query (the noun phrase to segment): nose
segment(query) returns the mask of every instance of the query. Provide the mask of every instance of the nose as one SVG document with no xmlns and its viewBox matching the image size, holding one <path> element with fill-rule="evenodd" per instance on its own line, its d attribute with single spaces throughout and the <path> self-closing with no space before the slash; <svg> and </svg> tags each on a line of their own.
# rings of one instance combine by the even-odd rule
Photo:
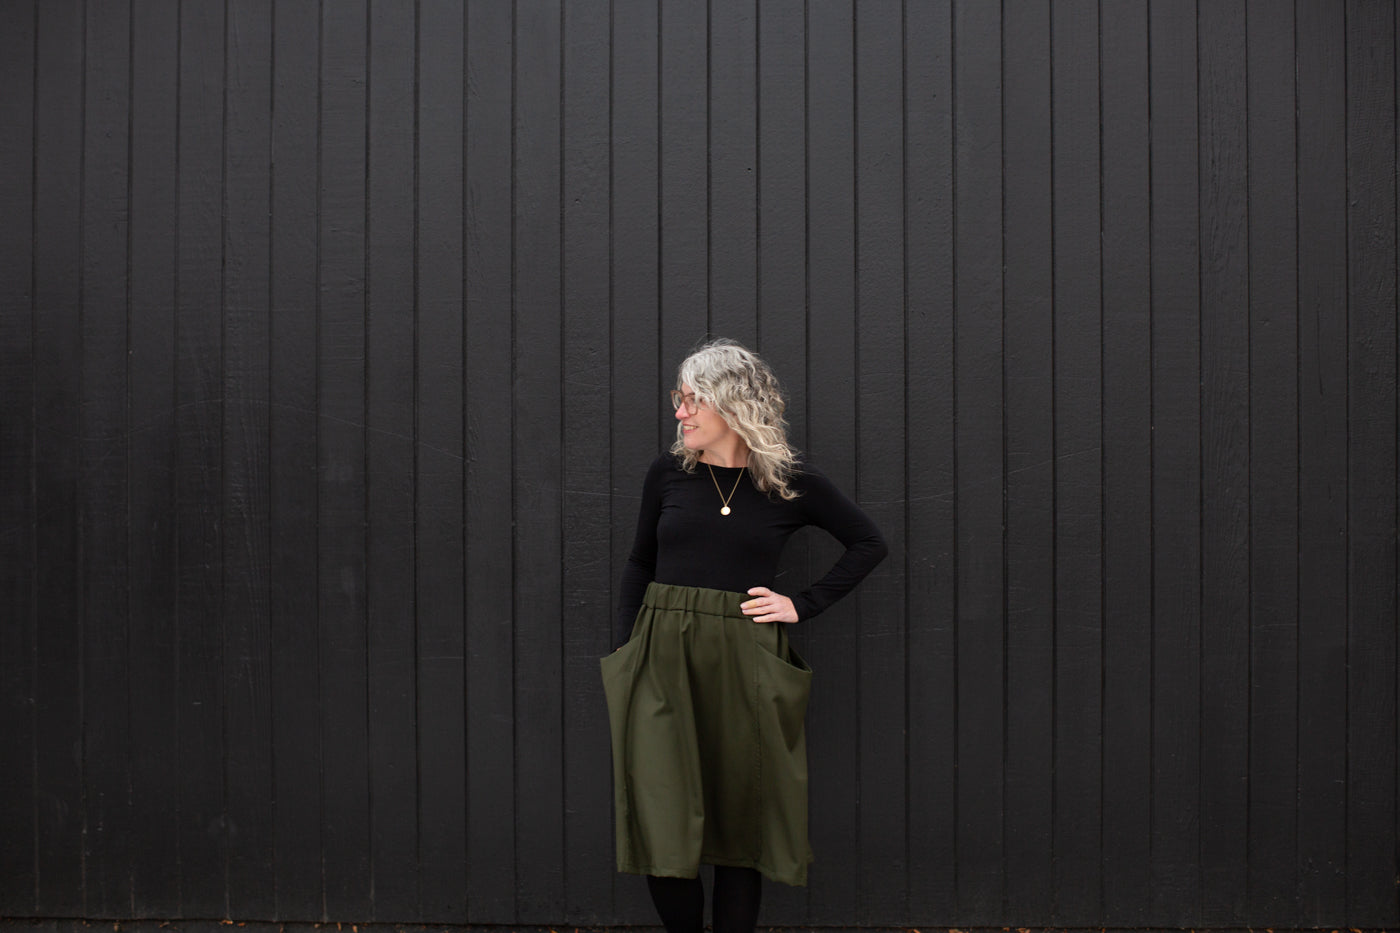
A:
<svg viewBox="0 0 1400 933">
<path fill-rule="evenodd" d="M 675 418 L 678 420 L 684 420 L 688 412 L 688 408 L 683 402 L 682 406 L 675 411 Z"/>
</svg>

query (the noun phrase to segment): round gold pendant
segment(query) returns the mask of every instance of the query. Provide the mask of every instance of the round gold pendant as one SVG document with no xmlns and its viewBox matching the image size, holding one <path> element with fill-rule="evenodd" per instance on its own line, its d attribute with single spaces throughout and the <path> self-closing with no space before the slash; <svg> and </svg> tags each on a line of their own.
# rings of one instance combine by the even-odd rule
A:
<svg viewBox="0 0 1400 933">
<path fill-rule="evenodd" d="M 721 514 L 725 516 L 729 515 L 731 510 L 728 506 L 724 506 L 721 510 Z"/>
</svg>

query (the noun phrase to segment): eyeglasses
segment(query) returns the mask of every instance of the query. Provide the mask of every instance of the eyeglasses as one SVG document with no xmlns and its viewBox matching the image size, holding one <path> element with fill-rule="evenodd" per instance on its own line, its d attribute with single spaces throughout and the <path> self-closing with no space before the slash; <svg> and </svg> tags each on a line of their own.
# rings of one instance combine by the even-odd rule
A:
<svg viewBox="0 0 1400 933">
<path fill-rule="evenodd" d="M 684 406 L 692 415 L 700 410 L 700 402 L 694 393 L 683 394 L 678 390 L 671 390 L 670 397 L 674 410 L 678 411 Z"/>
</svg>

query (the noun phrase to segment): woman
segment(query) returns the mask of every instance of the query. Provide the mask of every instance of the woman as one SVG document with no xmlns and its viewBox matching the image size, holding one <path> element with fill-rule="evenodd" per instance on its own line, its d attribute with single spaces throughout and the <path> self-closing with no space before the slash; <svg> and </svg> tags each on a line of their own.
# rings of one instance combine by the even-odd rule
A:
<svg viewBox="0 0 1400 933">
<path fill-rule="evenodd" d="M 703 928 L 703 893 L 698 864 L 714 864 L 714 933 L 754 930 L 764 876 L 802 886 L 812 857 L 807 838 L 806 759 L 803 722 L 812 672 L 788 644 L 785 624 L 809 620 L 847 593 L 887 554 L 883 538 L 868 517 L 810 464 L 800 463 L 786 439 L 783 400 L 776 378 L 758 355 L 722 338 L 703 345 L 681 364 L 672 401 L 678 424 L 674 446 L 653 462 L 646 476 L 634 545 L 622 578 L 616 652 L 601 660 L 612 734 L 618 870 L 647 875 L 649 891 L 668 933 L 699 933 Z M 781 546 L 794 531 L 807 524 L 819 525 L 845 544 L 845 553 L 817 583 L 791 595 L 774 590 Z"/>
</svg>

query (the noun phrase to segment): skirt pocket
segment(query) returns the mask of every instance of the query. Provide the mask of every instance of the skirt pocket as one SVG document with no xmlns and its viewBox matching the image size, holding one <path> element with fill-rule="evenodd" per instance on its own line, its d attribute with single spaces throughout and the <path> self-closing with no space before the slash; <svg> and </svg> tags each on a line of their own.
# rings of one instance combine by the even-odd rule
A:
<svg viewBox="0 0 1400 933">
<path fill-rule="evenodd" d="M 788 660 L 760 646 L 756 646 L 759 698 L 762 706 L 771 712 L 770 724 L 778 725 L 786 748 L 793 749 L 801 746 L 803 739 L 805 714 L 810 694 L 813 674 L 804 660 L 794 651 L 788 649 Z"/>
<path fill-rule="evenodd" d="M 792 647 L 782 623 L 754 623 L 751 629 L 754 644 L 760 653 L 770 659 L 767 665 L 778 671 L 786 670 L 786 674 L 779 674 L 795 684 L 805 684 L 809 690 L 812 676 L 812 671 L 806 662 Z M 760 659 L 760 663 L 764 663 L 764 659 Z"/>
<path fill-rule="evenodd" d="M 619 730 L 626 718 L 631 683 L 635 668 L 635 657 L 641 640 L 635 636 L 618 649 L 600 659 L 600 669 L 615 742 L 619 739 Z"/>
<path fill-rule="evenodd" d="M 807 828 L 807 762 L 805 742 L 805 716 L 813 675 L 807 664 L 787 643 L 783 636 L 776 639 L 781 655 L 760 644 L 755 644 L 757 711 L 760 735 L 761 787 L 760 829 L 766 859 L 773 868 L 775 878 L 789 884 L 804 885 L 806 880 L 806 864 L 812 860 Z"/>
<path fill-rule="evenodd" d="M 634 630 L 633 637 L 621 647 L 599 660 L 608 713 L 613 777 L 614 811 L 617 863 L 619 870 L 629 870 L 636 858 L 630 829 L 631 819 L 630 793 L 627 762 L 629 736 L 628 723 L 635 684 L 639 648 L 643 640 L 637 637 Z"/>
</svg>

